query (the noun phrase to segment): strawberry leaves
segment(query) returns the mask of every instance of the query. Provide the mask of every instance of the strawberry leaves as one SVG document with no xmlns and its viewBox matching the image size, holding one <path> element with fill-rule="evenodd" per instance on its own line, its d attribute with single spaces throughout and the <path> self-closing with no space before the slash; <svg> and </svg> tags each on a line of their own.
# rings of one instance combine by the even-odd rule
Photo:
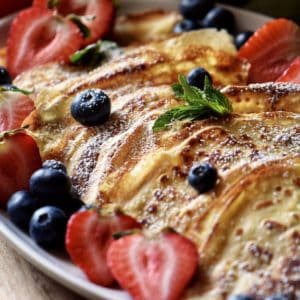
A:
<svg viewBox="0 0 300 300">
<path fill-rule="evenodd" d="M 223 116 L 232 112 L 232 106 L 228 98 L 219 91 L 213 87 L 208 77 L 205 78 L 204 91 L 194 86 L 189 85 L 186 79 L 183 75 L 179 75 L 179 83 L 173 85 L 172 87 L 176 98 L 178 98 L 186 102 L 186 104 L 172 109 L 161 115 L 155 122 L 153 126 L 153 131 L 157 132 L 168 127 L 173 122 L 176 120 L 182 120 L 187 119 L 192 120 L 204 118 L 211 116 Z"/>
</svg>

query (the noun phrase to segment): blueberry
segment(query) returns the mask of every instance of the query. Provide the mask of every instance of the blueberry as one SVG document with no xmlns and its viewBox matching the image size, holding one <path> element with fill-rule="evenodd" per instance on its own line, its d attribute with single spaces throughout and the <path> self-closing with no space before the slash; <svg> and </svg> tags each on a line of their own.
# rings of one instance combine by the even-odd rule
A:
<svg viewBox="0 0 300 300">
<path fill-rule="evenodd" d="M 79 210 L 85 206 L 83 202 L 80 199 L 80 198 L 72 193 L 67 197 L 66 197 L 60 201 L 58 201 L 56 202 L 56 206 L 57 206 L 63 210 L 67 217 L 70 217 L 71 215 Z"/>
<path fill-rule="evenodd" d="M 173 33 L 179 33 L 186 32 L 199 29 L 202 27 L 200 22 L 192 20 L 185 19 L 176 24 L 173 31 L 175 32 Z"/>
<path fill-rule="evenodd" d="M 202 21 L 203 27 L 208 28 L 213 27 L 219 29 L 227 29 L 230 33 L 234 31 L 235 23 L 235 18 L 233 14 L 228 10 L 220 7 L 216 7 L 209 11 L 209 12 Z"/>
<path fill-rule="evenodd" d="M 249 0 L 220 0 L 217 2 L 224 3 L 234 5 L 241 6 L 245 5 L 251 1 Z"/>
<path fill-rule="evenodd" d="M 203 18 L 214 6 L 215 5 L 215 1 L 211 0 L 181 0 L 180 5 L 180 11 L 183 16 L 188 19 L 194 19 L 199 20 Z"/>
<path fill-rule="evenodd" d="M 26 230 L 28 230 L 29 224 L 30 219 L 37 207 L 37 203 L 27 191 L 18 191 L 12 195 L 8 201 L 7 206 L 7 211 L 10 218 L 12 222 L 20 228 Z"/>
<path fill-rule="evenodd" d="M 204 193 L 209 191 L 215 186 L 218 176 L 217 171 L 210 163 L 206 162 L 195 166 L 191 168 L 191 169 L 188 176 L 188 180 L 189 184 L 193 187 L 200 193 Z"/>
<path fill-rule="evenodd" d="M 199 67 L 191 70 L 187 77 L 187 80 L 189 84 L 199 88 L 203 91 L 205 76 L 206 78 L 207 76 L 211 83 L 212 81 L 211 75 L 208 72 L 208 71 L 203 68 Z"/>
<path fill-rule="evenodd" d="M 256 299 L 251 296 L 247 295 L 233 295 L 235 296 L 231 296 L 228 300 L 254 300 Z"/>
<path fill-rule="evenodd" d="M 48 169 L 52 169 L 59 170 L 65 173 L 67 173 L 67 172 L 66 168 L 62 162 L 55 160 L 45 160 L 47 161 L 43 162 L 42 167 Z"/>
<path fill-rule="evenodd" d="M 12 82 L 12 80 L 6 68 L 2 67 L 0 67 L 0 85 L 10 85 Z"/>
<path fill-rule="evenodd" d="M 110 116 L 111 110 L 111 102 L 109 97 L 102 90 L 98 89 L 89 89 L 77 95 L 71 105 L 71 113 L 75 120 L 82 124 L 86 126 L 93 126 L 100 125 L 106 122 Z"/>
<path fill-rule="evenodd" d="M 274 295 L 273 295 L 266 298 L 265 300 L 293 300 L 293 298 L 292 294 L 286 294 L 284 295 L 278 294 Z"/>
<path fill-rule="evenodd" d="M 51 206 L 46 206 L 36 210 L 32 217 L 30 221 L 29 232 L 31 237 L 36 243 L 42 247 L 49 249 L 62 248 L 64 244 L 64 240 L 66 229 L 67 222 L 67 218 L 65 214 L 61 209 Z"/>
<path fill-rule="evenodd" d="M 70 193 L 71 187 L 71 182 L 69 177 L 63 172 L 59 170 L 53 169 L 42 168 L 34 172 L 29 181 L 30 191 L 32 195 L 42 202 L 45 201 L 54 201 L 57 199 L 61 199 Z"/>
<path fill-rule="evenodd" d="M 240 49 L 253 34 L 253 31 L 245 31 L 240 33 L 235 36 L 235 44 L 238 50 L 239 49 Z"/>
</svg>

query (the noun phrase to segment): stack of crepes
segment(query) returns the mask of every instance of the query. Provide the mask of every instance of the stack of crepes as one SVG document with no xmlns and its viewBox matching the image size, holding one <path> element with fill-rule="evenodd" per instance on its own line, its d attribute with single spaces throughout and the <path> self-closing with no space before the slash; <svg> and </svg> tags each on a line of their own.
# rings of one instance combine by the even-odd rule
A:
<svg viewBox="0 0 300 300">
<path fill-rule="evenodd" d="M 30 125 L 30 134 L 36 139 L 43 159 L 58 159 L 65 163 L 77 191 L 85 203 L 107 210 L 118 208 L 139 220 L 149 232 L 155 233 L 166 227 L 171 227 L 195 242 L 200 254 L 199 271 L 190 288 L 186 291 L 184 299 L 225 299 L 230 295 L 239 293 L 257 295 L 257 299 L 276 293 L 292 292 L 300 297 L 299 275 L 300 257 L 300 85 L 267 83 L 246 86 L 249 64 L 238 58 L 230 36 L 224 31 L 207 29 L 174 36 L 140 46 L 127 48 L 125 54 L 91 71 L 60 66 L 52 64 L 34 69 L 18 77 L 14 83 L 23 88 L 35 88 L 35 110 L 24 122 Z M 226 118 L 208 118 L 203 120 L 174 122 L 170 128 L 156 133 L 152 130 L 153 122 L 164 112 L 181 104 L 172 91 L 171 85 L 177 81 L 179 73 L 185 75 L 192 69 L 199 66 L 204 67 L 212 76 L 214 84 L 226 94 L 232 103 L 234 112 Z M 95 127 L 85 127 L 74 120 L 70 113 L 70 104 L 78 93 L 91 88 L 103 89 L 112 99 L 112 116 L 106 124 Z M 208 160 L 217 168 L 219 176 L 216 188 L 211 192 L 199 195 L 187 182 L 187 175 L 192 165 Z"/>
</svg>

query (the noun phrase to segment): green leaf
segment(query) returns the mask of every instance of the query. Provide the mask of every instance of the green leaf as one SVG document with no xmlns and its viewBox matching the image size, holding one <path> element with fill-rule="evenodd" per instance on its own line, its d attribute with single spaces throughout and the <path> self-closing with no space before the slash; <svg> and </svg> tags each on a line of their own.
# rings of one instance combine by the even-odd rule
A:
<svg viewBox="0 0 300 300">
<path fill-rule="evenodd" d="M 191 120 L 199 119 L 212 116 L 222 116 L 232 112 L 232 106 L 228 98 L 219 91 L 213 87 L 209 78 L 205 76 L 204 91 L 198 88 L 189 84 L 184 76 L 180 74 L 179 79 L 179 83 L 175 84 L 172 86 L 175 96 L 180 99 L 186 101 L 186 105 L 176 107 L 162 114 L 155 122 L 153 126 L 153 131 L 157 132 L 158 131 L 164 129 L 170 125 L 173 121 L 178 120 L 190 119 Z"/>
<path fill-rule="evenodd" d="M 13 85 L 3 85 L 1 86 L 0 87 L 0 92 L 15 92 L 20 93 L 25 95 L 29 95 L 33 93 L 33 91 L 29 91 L 27 90 L 21 89 Z"/>
<path fill-rule="evenodd" d="M 76 52 L 70 57 L 70 61 L 74 64 L 77 65 L 88 66 L 92 66 L 94 67 L 99 65 L 109 60 L 113 57 L 120 55 L 122 51 L 115 42 L 107 41 L 99 41 L 97 42 L 89 45 L 85 48 Z"/>
<path fill-rule="evenodd" d="M 52 9 L 57 7 L 59 4 L 60 0 L 48 0 L 48 4 L 47 5 L 48 9 Z"/>
<path fill-rule="evenodd" d="M 86 18 L 89 20 L 90 18 L 94 18 L 94 16 L 79 16 L 75 14 L 71 14 L 67 16 L 67 18 L 77 25 L 79 29 L 83 35 L 84 38 L 89 38 L 91 35 L 90 29 L 83 23 L 83 19 Z"/>
</svg>

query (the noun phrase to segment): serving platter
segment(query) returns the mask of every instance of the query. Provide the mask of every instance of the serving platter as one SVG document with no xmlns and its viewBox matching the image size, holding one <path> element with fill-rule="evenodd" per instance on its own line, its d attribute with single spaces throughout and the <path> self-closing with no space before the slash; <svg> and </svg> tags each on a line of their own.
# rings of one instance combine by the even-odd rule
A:
<svg viewBox="0 0 300 300">
<path fill-rule="evenodd" d="M 62 254 L 46 252 L 35 244 L 29 237 L 10 222 L 3 210 L 0 214 L 0 232 L 10 244 L 19 254 L 45 274 L 68 288 L 89 299 L 128 300 L 132 298 L 125 292 L 115 289 L 104 288 L 90 282 L 80 270 L 71 263 L 67 256 L 63 256 Z M 135 12 L 161 8 L 164 9 L 177 9 L 179 1 L 170 0 L 160 1 L 125 0 L 120 3 L 119 13 L 122 14 L 130 12 Z M 249 30 L 254 30 L 270 20 L 270 18 L 262 15 L 224 5 L 224 6 L 232 11 L 236 17 L 237 25 L 240 31 Z M 7 17 L 7 18 L 0 20 L 0 45 L 4 45 L 7 32 L 12 16 Z"/>
</svg>

